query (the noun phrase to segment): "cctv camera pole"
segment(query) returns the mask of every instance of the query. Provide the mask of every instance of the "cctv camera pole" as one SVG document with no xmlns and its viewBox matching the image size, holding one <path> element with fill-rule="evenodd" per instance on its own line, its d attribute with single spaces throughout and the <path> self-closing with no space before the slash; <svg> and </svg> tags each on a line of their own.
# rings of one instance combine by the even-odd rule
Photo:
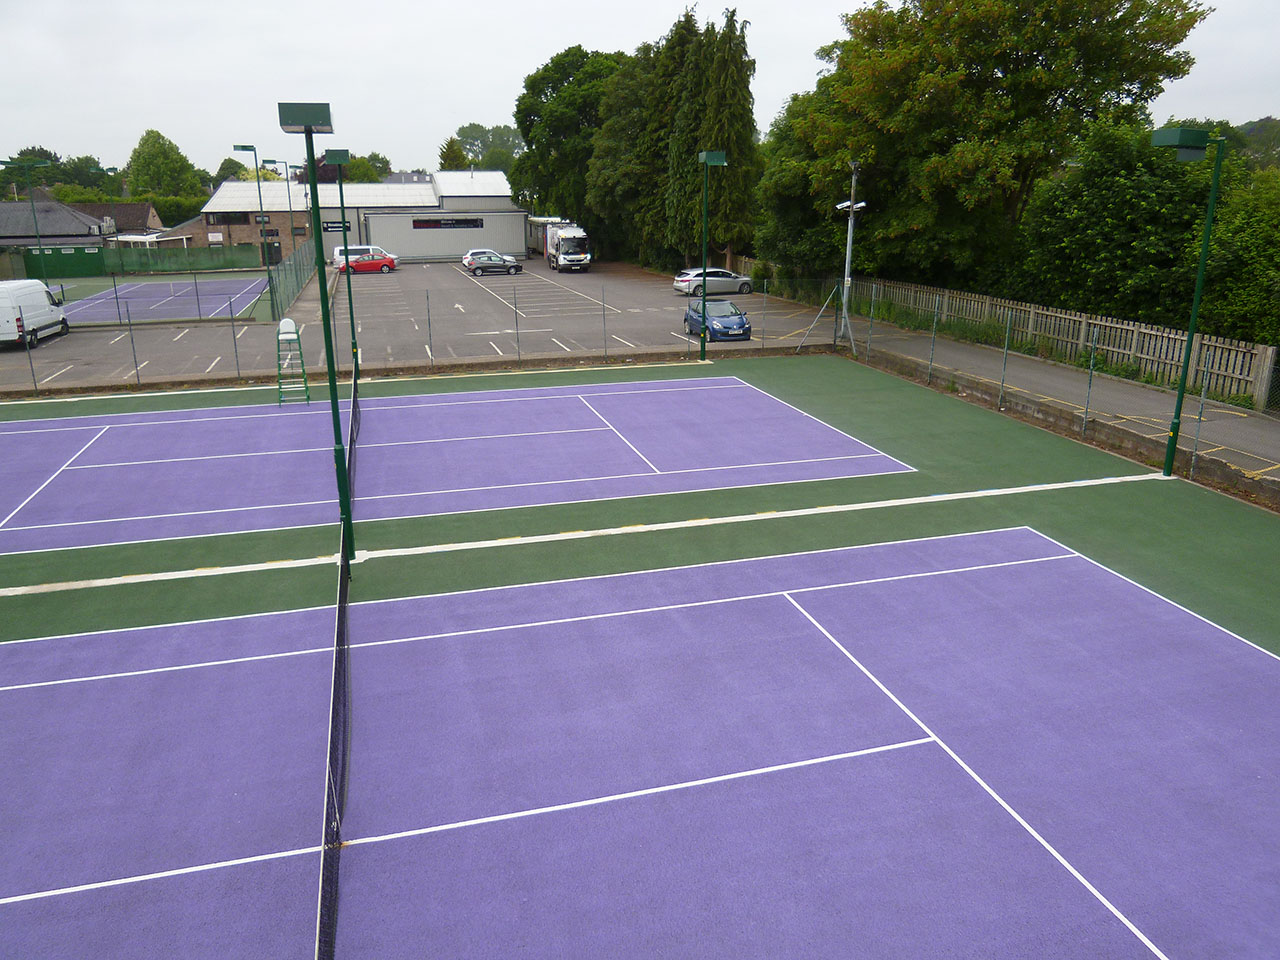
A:
<svg viewBox="0 0 1280 960">
<path fill-rule="evenodd" d="M 855 199 L 858 166 L 858 162 L 849 162 L 852 173 L 849 206 L 844 272 L 842 308 L 844 333 L 849 337 L 851 349 L 855 357 L 857 356 L 856 345 L 853 340 L 849 318 L 849 302 L 851 286 L 851 249 L 854 229 Z"/>
</svg>

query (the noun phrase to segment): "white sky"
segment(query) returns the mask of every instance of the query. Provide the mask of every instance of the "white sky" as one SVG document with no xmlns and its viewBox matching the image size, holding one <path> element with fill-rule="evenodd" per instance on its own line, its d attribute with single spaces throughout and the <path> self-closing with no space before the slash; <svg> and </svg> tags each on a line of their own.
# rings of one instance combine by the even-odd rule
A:
<svg viewBox="0 0 1280 960">
<path fill-rule="evenodd" d="M 524 77 L 567 46 L 631 52 L 642 42 L 658 40 L 682 13 L 686 0 L 571 0 L 563 4 L 508 0 L 353 3 L 349 0 L 225 0 L 216 4 L 181 0 L 45 0 L 40 4 L 0 0 L 5 25 L 6 81 L 0 88 L 0 157 L 37 143 L 68 157 L 92 153 L 107 166 L 124 166 L 143 131 L 153 127 L 174 141 L 196 165 L 214 171 L 235 143 L 255 143 L 261 157 L 301 162 L 304 140 L 280 132 L 275 109 L 278 101 L 328 101 L 332 106 L 336 135 L 316 137 L 317 151 L 340 146 L 361 155 L 376 150 L 388 156 L 396 169 L 435 169 L 439 145 L 463 123 L 508 124 Z M 1157 122 L 1171 115 L 1224 118 L 1236 123 L 1280 113 L 1279 0 L 1217 0 L 1217 10 L 1187 41 L 1198 62 L 1188 77 L 1171 85 L 1152 107 Z M 863 5 L 861 0 L 740 0 L 737 5 L 757 67 L 753 88 L 758 124 L 763 132 L 791 94 L 811 88 L 821 67 L 813 51 L 843 35 L 838 14 Z M 696 6 L 698 17 L 719 19 L 731 0 Z"/>
</svg>

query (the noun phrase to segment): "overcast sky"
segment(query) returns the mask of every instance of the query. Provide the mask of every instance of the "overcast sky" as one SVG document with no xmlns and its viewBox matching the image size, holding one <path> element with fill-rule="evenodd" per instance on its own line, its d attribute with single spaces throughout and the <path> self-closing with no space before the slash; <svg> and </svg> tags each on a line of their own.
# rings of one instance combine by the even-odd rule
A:
<svg viewBox="0 0 1280 960">
<path fill-rule="evenodd" d="M 41 4 L 0 0 L 5 22 L 6 81 L 0 89 L 0 157 L 37 143 L 63 156 L 96 155 L 105 166 L 124 166 L 143 132 L 152 127 L 172 139 L 196 165 L 214 171 L 235 143 L 255 143 L 262 158 L 302 160 L 303 139 L 280 132 L 275 109 L 278 101 L 331 102 L 336 135 L 317 137 L 317 151 L 336 146 L 360 155 L 376 150 L 389 157 L 396 169 L 435 169 L 439 145 L 463 123 L 508 124 L 524 77 L 567 46 L 631 52 L 641 42 L 658 40 L 682 13 L 686 0 L 612 0 L 443 2 L 243 0 L 196 4 L 187 0 L 46 0 Z M 1157 122 L 1172 116 L 1210 116 L 1238 123 L 1280 113 L 1279 0 L 1217 0 L 1217 9 L 1190 37 L 1187 46 L 1198 60 L 1189 77 L 1171 84 L 1152 109 Z M 764 131 L 792 93 L 811 89 L 822 66 L 813 52 L 843 35 L 838 15 L 862 5 L 862 0 L 742 0 L 737 5 L 757 67 L 753 88 L 758 126 Z M 720 18 L 729 0 L 696 6 L 699 19 Z"/>
</svg>

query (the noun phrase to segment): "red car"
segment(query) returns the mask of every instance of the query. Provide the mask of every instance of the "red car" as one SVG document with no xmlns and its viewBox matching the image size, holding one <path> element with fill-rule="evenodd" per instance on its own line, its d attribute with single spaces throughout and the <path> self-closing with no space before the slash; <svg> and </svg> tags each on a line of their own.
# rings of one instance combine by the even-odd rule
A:
<svg viewBox="0 0 1280 960">
<path fill-rule="evenodd" d="M 388 273 L 395 269 L 396 264 L 394 258 L 372 254 L 368 254 L 350 261 L 350 265 L 353 272 L 375 272 Z M 339 272 L 343 273 L 346 269 L 347 263 L 344 259 L 339 265 Z"/>
</svg>

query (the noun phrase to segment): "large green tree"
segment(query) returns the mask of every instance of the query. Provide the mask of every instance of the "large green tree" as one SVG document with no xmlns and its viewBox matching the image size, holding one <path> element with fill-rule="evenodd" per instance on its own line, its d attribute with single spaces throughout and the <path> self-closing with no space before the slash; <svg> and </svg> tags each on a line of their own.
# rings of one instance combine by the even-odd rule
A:
<svg viewBox="0 0 1280 960">
<path fill-rule="evenodd" d="M 525 150 L 525 143 L 517 129 L 510 125 L 499 125 L 488 127 L 478 123 L 469 123 L 458 128 L 456 134 L 470 162 L 486 169 L 499 169 L 490 165 L 486 158 L 503 157 L 509 155 L 512 160 Z"/>
<path fill-rule="evenodd" d="M 227 157 L 221 163 L 214 175 L 215 185 L 230 179 L 239 179 L 241 173 L 247 169 L 244 164 L 235 158 Z"/>
<path fill-rule="evenodd" d="M 127 177 L 131 191 L 136 194 L 149 193 L 166 196 L 197 196 L 203 192 L 203 186 L 194 166 L 175 144 L 156 130 L 152 129 L 144 133 L 132 153 L 127 168 Z"/>
<path fill-rule="evenodd" d="M 711 243 L 722 248 L 730 259 L 734 250 L 749 242 L 752 238 L 754 213 L 752 192 L 759 178 L 753 98 L 750 85 L 756 65 L 748 53 L 746 37 L 747 21 L 737 21 L 736 10 L 725 10 L 725 21 L 717 32 L 709 27 L 706 36 L 706 110 L 699 130 L 703 149 L 725 151 L 727 166 L 710 170 L 706 182 L 709 198 L 709 237 Z"/>
<path fill-rule="evenodd" d="M 600 236 L 606 225 L 593 212 L 587 200 L 587 171 L 593 152 L 593 138 L 601 123 L 600 107 L 607 81 L 627 58 L 625 54 L 588 51 L 577 45 L 554 55 L 548 62 L 525 78 L 523 91 L 517 99 L 513 118 L 527 149 L 514 160 L 509 176 L 514 197 L 539 214 L 552 214 L 576 220 L 595 236 Z"/>
<path fill-rule="evenodd" d="M 1213 230 L 1206 287 L 1201 310 L 1203 332 L 1252 341 L 1280 345 L 1280 169 L 1271 166 L 1237 178 L 1227 189 Z M 1198 241 L 1192 248 L 1198 257 Z M 1189 249 L 1187 259 L 1189 268 L 1192 253 Z M 1202 216 L 1195 226 L 1202 228 Z"/>
<path fill-rule="evenodd" d="M 833 200 L 847 191 L 849 160 L 861 160 L 868 192 L 867 238 L 875 242 L 882 268 L 921 280 L 958 283 L 976 276 L 985 257 L 1003 255 L 1009 226 L 1019 221 L 1038 181 L 1059 167 L 1084 125 L 1095 118 L 1136 119 L 1167 80 L 1184 76 L 1193 61 L 1177 47 L 1209 11 L 1196 0 L 908 0 L 896 7 L 882 1 L 844 17 L 848 37 L 820 51 L 832 71 L 819 80 L 814 114 L 796 121 L 818 155 L 814 186 Z"/>
</svg>

